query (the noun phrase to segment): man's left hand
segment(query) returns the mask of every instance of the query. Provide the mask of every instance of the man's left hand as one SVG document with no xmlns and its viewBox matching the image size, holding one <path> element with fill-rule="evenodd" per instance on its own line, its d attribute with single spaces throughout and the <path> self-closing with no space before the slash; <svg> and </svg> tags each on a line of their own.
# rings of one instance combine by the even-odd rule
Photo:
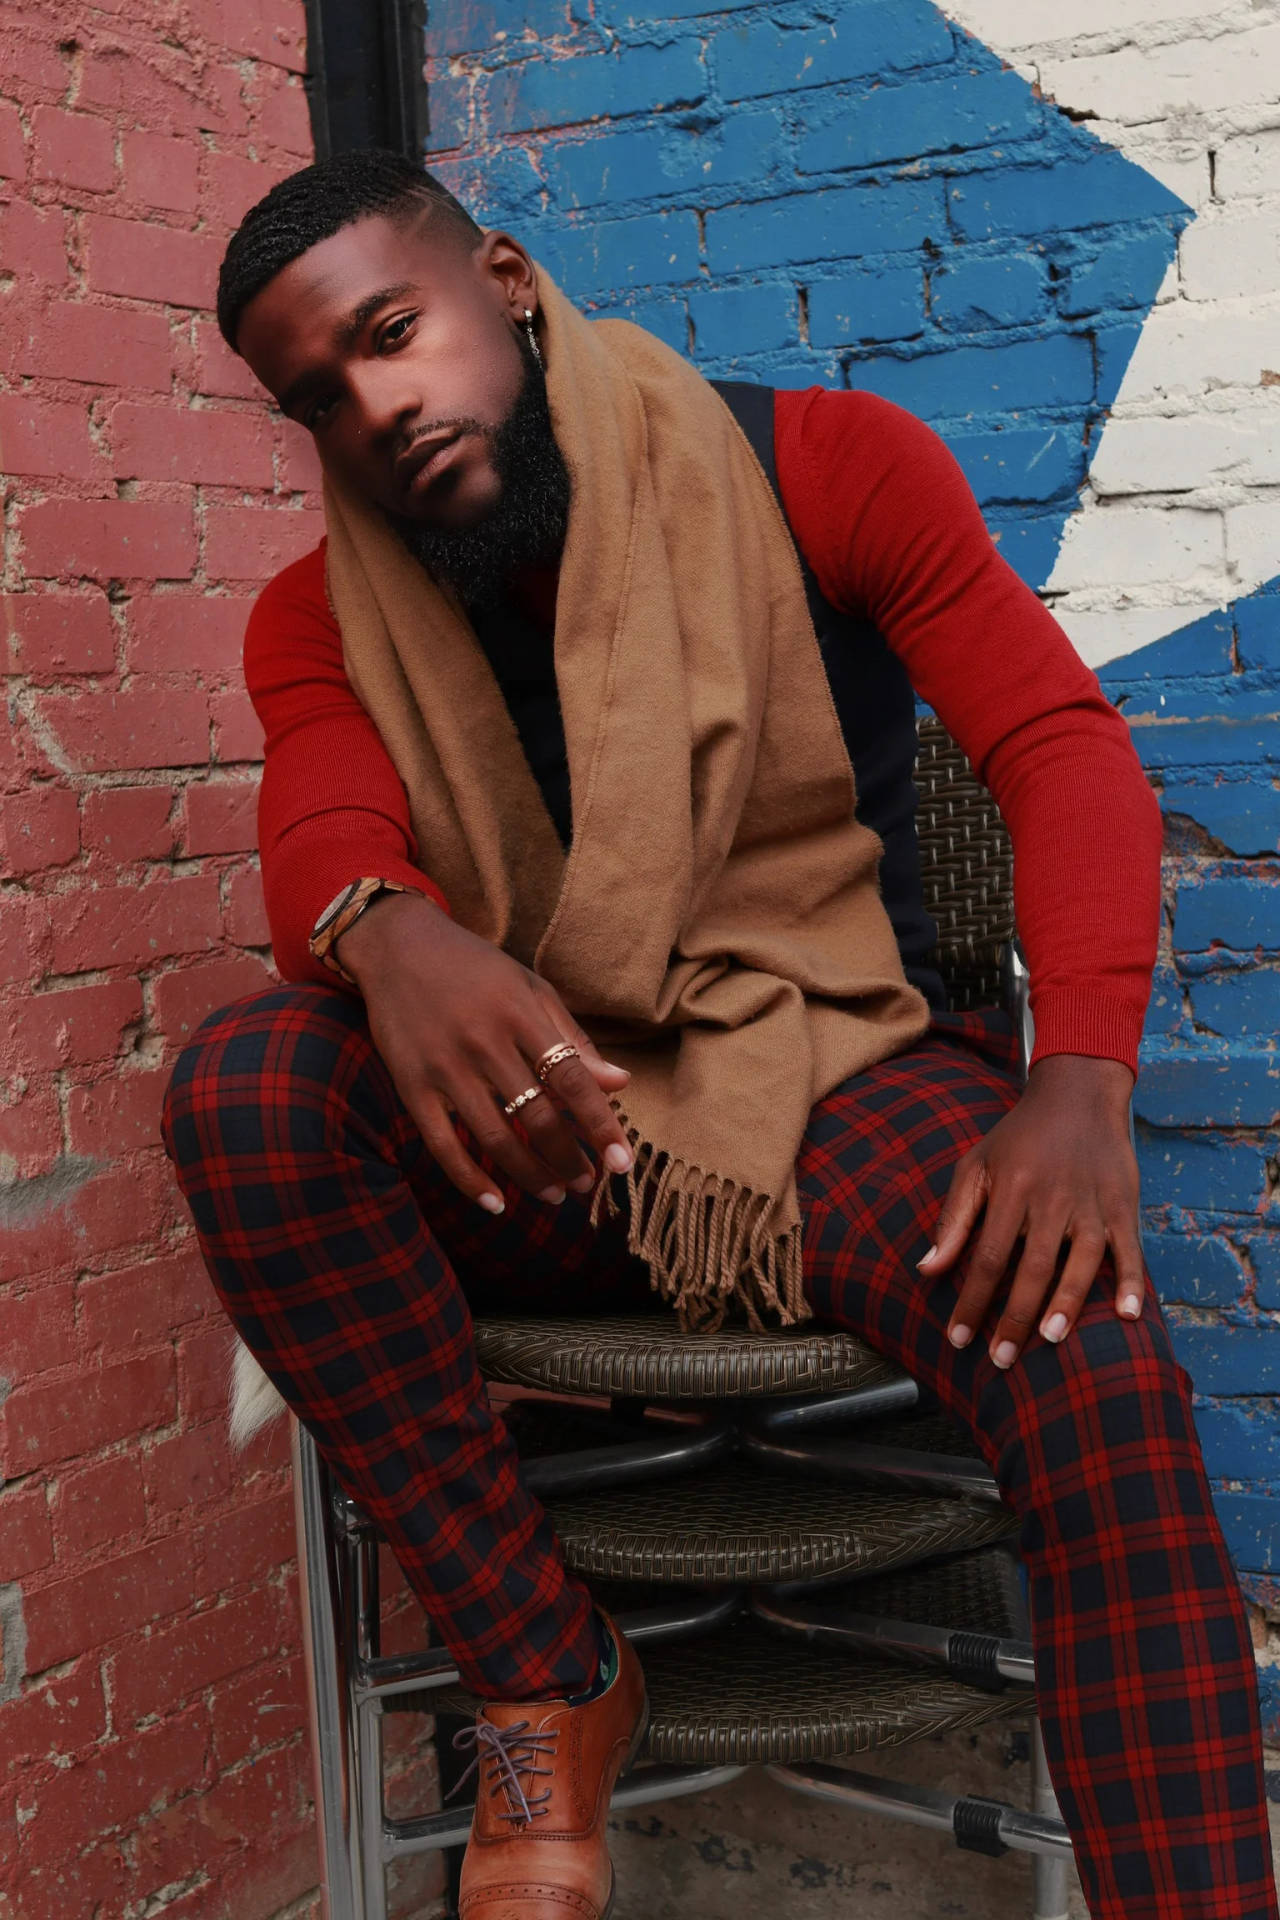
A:
<svg viewBox="0 0 1280 1920">
<path fill-rule="evenodd" d="M 938 1220 L 936 1243 L 918 1264 L 930 1281 L 957 1264 L 982 1214 L 982 1226 L 964 1263 L 964 1279 L 947 1331 L 955 1346 L 964 1346 L 981 1326 L 1019 1242 L 1023 1244 L 1009 1293 L 990 1341 L 991 1358 L 1002 1368 L 1013 1365 L 1036 1325 L 1045 1338 L 1059 1342 L 1071 1332 L 1108 1250 L 1114 1259 L 1117 1311 L 1130 1319 L 1141 1313 L 1145 1284 L 1138 1211 L 1139 1180 L 1127 1119 L 1134 1076 L 1120 1062 L 1059 1054 L 1036 1063 L 1018 1105 L 959 1161 Z"/>
</svg>

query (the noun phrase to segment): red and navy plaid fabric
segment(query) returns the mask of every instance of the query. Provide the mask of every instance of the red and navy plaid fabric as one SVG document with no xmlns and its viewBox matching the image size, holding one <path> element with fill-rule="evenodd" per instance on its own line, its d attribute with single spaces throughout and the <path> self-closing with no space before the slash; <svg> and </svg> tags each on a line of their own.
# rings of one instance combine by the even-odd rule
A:
<svg viewBox="0 0 1280 1920">
<path fill-rule="evenodd" d="M 944 1337 L 957 1283 L 916 1273 L 955 1162 L 1015 1101 L 1009 1035 L 998 1015 L 941 1018 L 921 1045 L 848 1083 L 816 1108 L 799 1164 L 808 1292 L 820 1319 L 855 1332 L 908 1368 L 977 1439 L 1020 1523 L 1031 1596 L 1039 1710 L 1054 1779 L 1094 1920 L 1279 1920 L 1269 1852 L 1255 1669 L 1241 1598 L 1215 1518 L 1192 1421 L 1188 1377 L 1176 1363 L 1153 1295 L 1137 1324 L 1116 1317 L 1109 1282 L 1100 1278 L 1079 1325 L 1059 1347 L 1035 1337 L 1010 1373 L 994 1368 L 982 1339 L 958 1351 Z M 278 988 L 214 1015 L 180 1059 L 168 1097 L 164 1129 L 214 1283 L 237 1328 L 315 1438 L 337 1476 L 377 1522 L 468 1683 L 480 1693 L 513 1699 L 582 1686 L 595 1664 L 589 1596 L 566 1571 L 543 1509 L 521 1487 L 512 1446 L 476 1371 L 468 1310 L 635 1311 L 650 1302 L 645 1271 L 626 1257 L 616 1225 L 594 1232 L 576 1195 L 554 1210 L 501 1183 L 508 1210 L 496 1220 L 464 1202 L 437 1172 L 371 1044 L 360 1004 L 336 990 Z"/>
</svg>

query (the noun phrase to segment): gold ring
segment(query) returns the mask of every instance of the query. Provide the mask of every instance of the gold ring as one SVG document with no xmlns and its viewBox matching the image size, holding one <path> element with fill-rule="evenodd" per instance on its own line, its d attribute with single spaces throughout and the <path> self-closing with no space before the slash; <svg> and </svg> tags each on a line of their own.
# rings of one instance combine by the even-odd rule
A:
<svg viewBox="0 0 1280 1920">
<path fill-rule="evenodd" d="M 569 1059 L 579 1057 L 579 1050 L 570 1043 L 559 1043 L 545 1051 L 535 1065 L 535 1071 L 540 1081 L 544 1083 L 552 1069 L 557 1065 Z"/>
<path fill-rule="evenodd" d="M 526 1105 L 543 1094 L 544 1090 L 540 1084 L 527 1089 L 511 1101 L 504 1104 L 503 1111 L 509 1118 Z"/>
</svg>

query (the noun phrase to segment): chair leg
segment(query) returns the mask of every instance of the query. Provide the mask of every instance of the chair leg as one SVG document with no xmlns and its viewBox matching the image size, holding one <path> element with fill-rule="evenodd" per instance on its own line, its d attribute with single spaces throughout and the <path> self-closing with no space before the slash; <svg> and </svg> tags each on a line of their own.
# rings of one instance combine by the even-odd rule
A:
<svg viewBox="0 0 1280 1920">
<path fill-rule="evenodd" d="M 359 1826 L 353 1763 L 353 1732 L 347 1659 L 349 1646 L 328 1475 L 309 1434 L 296 1420 L 291 1421 L 294 1489 L 303 1636 L 307 1672 L 321 1889 L 325 1920 L 362 1920 Z"/>
<path fill-rule="evenodd" d="M 1067 1861 L 1038 1854 L 1034 1858 L 1033 1878 L 1034 1896 L 1033 1920 L 1068 1920 Z M 1033 1722 L 1032 1743 L 1032 1782 L 1034 1811 L 1048 1818 L 1061 1819 L 1061 1814 L 1049 1773 L 1039 1718 Z"/>
<path fill-rule="evenodd" d="M 360 1920 L 387 1920 L 387 1894 L 384 1837 L 386 1821 L 382 1731 L 383 1700 L 369 1695 L 361 1681 L 357 1706 L 357 1804 L 361 1838 L 361 1863 L 363 1871 L 363 1903 Z M 355 1632 L 355 1665 L 361 1675 L 381 1653 L 380 1589 L 377 1541 L 366 1533 L 352 1546 L 352 1620 Z"/>
</svg>

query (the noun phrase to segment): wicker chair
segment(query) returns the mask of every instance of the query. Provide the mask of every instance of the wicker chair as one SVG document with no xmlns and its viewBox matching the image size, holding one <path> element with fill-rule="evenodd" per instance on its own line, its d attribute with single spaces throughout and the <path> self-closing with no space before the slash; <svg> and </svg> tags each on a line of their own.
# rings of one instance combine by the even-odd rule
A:
<svg viewBox="0 0 1280 1920">
<path fill-rule="evenodd" d="M 833 1762 L 1012 1713 L 1034 1720 L 1033 1674 L 1022 1583 L 1008 1544 L 1012 1524 L 983 1462 L 948 1421 L 919 1407 L 917 1385 L 851 1336 L 809 1331 L 759 1335 L 733 1327 L 692 1340 L 660 1319 L 476 1322 L 479 1359 L 517 1439 L 529 1483 L 549 1507 L 570 1564 L 588 1578 L 643 1653 L 652 1709 L 646 1759 L 619 1787 L 615 1807 L 637 1806 L 720 1785 L 756 1764 L 799 1792 L 953 1832 L 960 1846 L 994 1854 L 1015 1848 L 1035 1855 L 1035 1920 L 1065 1920 L 1068 1841 L 1048 1780 L 1037 1727 L 1033 1744 L 1034 1811 L 895 1784 Z M 330 1920 L 385 1920 L 385 1868 L 398 1857 L 460 1845 L 470 1827 L 470 1806 L 393 1821 L 384 1808 L 380 1722 L 385 1713 L 466 1708 L 444 1650 L 392 1657 L 380 1653 L 377 1536 L 294 1422 L 294 1466 L 323 1874 Z M 1011 855 L 1003 824 L 940 724 L 922 722 L 917 770 L 927 903 L 939 926 L 938 959 L 955 1006 L 1011 1000 L 1026 1036 L 1025 979 L 1012 952 Z"/>
</svg>

